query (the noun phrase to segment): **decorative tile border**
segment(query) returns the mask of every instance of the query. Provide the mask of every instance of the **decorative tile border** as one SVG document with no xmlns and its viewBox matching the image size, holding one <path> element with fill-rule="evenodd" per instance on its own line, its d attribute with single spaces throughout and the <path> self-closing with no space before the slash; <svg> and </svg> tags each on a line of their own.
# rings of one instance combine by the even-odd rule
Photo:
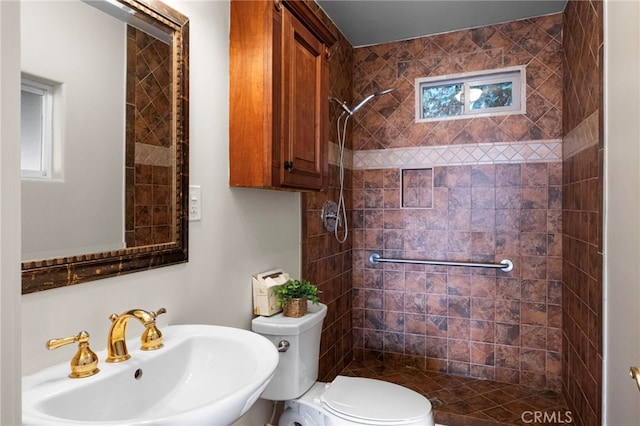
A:
<svg viewBox="0 0 640 426">
<path fill-rule="evenodd" d="M 331 142 L 329 143 L 328 160 L 330 165 L 339 166 L 340 152 L 338 144 Z M 353 169 L 353 151 L 349 149 L 345 149 L 344 154 L 344 160 L 345 168 L 349 169 Z"/>
<path fill-rule="evenodd" d="M 135 143 L 135 164 L 141 164 L 163 166 L 167 167 L 172 165 L 172 153 L 171 148 L 163 147 L 139 143 Z"/>
<path fill-rule="evenodd" d="M 563 138 L 563 158 L 567 159 L 590 147 L 598 144 L 599 140 L 599 114 L 597 110 L 584 120 Z"/>
<path fill-rule="evenodd" d="M 424 167 L 466 165 L 493 164 L 536 162 L 557 162 L 562 161 L 562 141 L 558 139 L 552 140 L 539 140 L 520 142 L 504 142 L 424 147 L 398 148 L 378 150 L 365 150 L 353 152 L 353 169 L 371 169 L 409 167 Z"/>
</svg>

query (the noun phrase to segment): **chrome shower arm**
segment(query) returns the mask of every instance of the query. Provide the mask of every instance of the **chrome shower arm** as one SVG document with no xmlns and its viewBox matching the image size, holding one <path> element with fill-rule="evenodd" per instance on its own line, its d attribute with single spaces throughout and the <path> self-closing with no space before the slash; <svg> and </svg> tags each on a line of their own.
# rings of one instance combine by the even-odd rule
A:
<svg viewBox="0 0 640 426">
<path fill-rule="evenodd" d="M 343 109 L 343 113 L 342 114 L 346 113 L 350 115 L 354 114 L 353 113 L 347 106 L 346 101 L 341 101 L 338 99 L 334 97 L 329 97 L 330 102 L 331 101 L 334 101 L 339 104 L 342 108 Z"/>
<path fill-rule="evenodd" d="M 337 102 L 344 109 L 343 114 L 346 112 L 350 116 L 356 112 L 364 105 L 368 102 L 373 98 L 380 95 L 388 93 L 396 89 L 394 87 L 390 88 L 384 89 L 369 95 L 366 97 L 359 103 L 350 110 L 347 106 L 346 101 L 341 101 L 334 97 L 329 97 L 329 100 Z"/>
<path fill-rule="evenodd" d="M 358 111 L 362 106 L 368 102 L 374 97 L 377 95 L 375 94 L 371 94 L 365 98 L 357 105 L 351 110 L 350 115 L 351 115 Z"/>
</svg>

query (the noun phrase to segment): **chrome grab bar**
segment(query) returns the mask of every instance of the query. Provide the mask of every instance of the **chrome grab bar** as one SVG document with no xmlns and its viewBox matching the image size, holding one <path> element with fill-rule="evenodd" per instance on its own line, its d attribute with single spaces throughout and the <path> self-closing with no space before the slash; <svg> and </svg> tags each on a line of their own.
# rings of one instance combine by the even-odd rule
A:
<svg viewBox="0 0 640 426">
<path fill-rule="evenodd" d="M 423 260 L 401 259 L 395 259 L 383 258 L 377 253 L 372 253 L 369 258 L 369 262 L 373 265 L 384 262 L 389 263 L 398 263 L 421 264 L 434 265 L 453 266 L 474 267 L 495 268 L 500 269 L 505 272 L 510 272 L 513 268 L 513 263 L 511 260 L 507 259 L 502 260 L 499 264 L 484 263 L 462 262 L 443 261 L 433 260 Z"/>
</svg>

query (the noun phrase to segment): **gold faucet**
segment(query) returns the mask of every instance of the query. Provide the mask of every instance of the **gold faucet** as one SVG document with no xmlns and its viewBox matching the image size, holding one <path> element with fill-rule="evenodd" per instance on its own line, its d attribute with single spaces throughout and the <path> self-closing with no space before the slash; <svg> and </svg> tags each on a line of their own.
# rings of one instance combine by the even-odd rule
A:
<svg viewBox="0 0 640 426">
<path fill-rule="evenodd" d="M 130 318 L 136 318 L 145 326 L 145 330 L 142 334 L 141 339 L 141 350 L 155 350 L 163 347 L 162 338 L 162 334 L 156 326 L 155 321 L 158 315 L 166 313 L 166 308 L 161 308 L 156 312 L 149 312 L 139 309 L 134 309 L 126 312 L 120 315 L 112 314 L 109 318 L 112 322 L 107 341 L 107 357 L 106 362 L 114 363 L 124 361 L 131 357 L 127 350 L 125 335 L 127 323 Z"/>
<path fill-rule="evenodd" d="M 89 334 L 85 331 L 80 331 L 78 335 L 65 338 L 52 339 L 46 342 L 47 349 L 52 350 L 71 343 L 79 342 L 78 349 L 70 363 L 71 369 L 70 378 L 81 378 L 91 376 L 99 372 L 97 355 L 89 348 Z"/>
</svg>

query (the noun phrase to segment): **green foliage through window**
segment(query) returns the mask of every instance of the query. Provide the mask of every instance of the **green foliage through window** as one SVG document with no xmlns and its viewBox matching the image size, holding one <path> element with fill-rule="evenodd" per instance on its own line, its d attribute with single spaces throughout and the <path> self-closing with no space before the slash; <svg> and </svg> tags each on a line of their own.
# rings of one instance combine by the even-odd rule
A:
<svg viewBox="0 0 640 426">
<path fill-rule="evenodd" d="M 472 94 L 474 90 L 479 90 L 481 93 L 475 102 L 472 95 L 470 105 L 473 110 L 511 106 L 513 103 L 513 83 L 510 81 L 508 82 L 480 85 L 473 85 L 469 87 Z"/>
<path fill-rule="evenodd" d="M 456 95 L 460 93 L 462 89 L 462 83 L 460 83 L 435 86 L 424 87 L 422 91 L 422 114 L 423 118 L 430 118 L 452 116 L 461 115 L 463 112 L 463 103 L 456 99 Z"/>
<path fill-rule="evenodd" d="M 485 116 L 511 114 L 526 114 L 525 74 L 525 66 L 514 67 L 438 77 L 419 78 L 415 80 L 416 94 L 416 122 L 464 118 L 469 118 L 475 116 Z"/>
</svg>

